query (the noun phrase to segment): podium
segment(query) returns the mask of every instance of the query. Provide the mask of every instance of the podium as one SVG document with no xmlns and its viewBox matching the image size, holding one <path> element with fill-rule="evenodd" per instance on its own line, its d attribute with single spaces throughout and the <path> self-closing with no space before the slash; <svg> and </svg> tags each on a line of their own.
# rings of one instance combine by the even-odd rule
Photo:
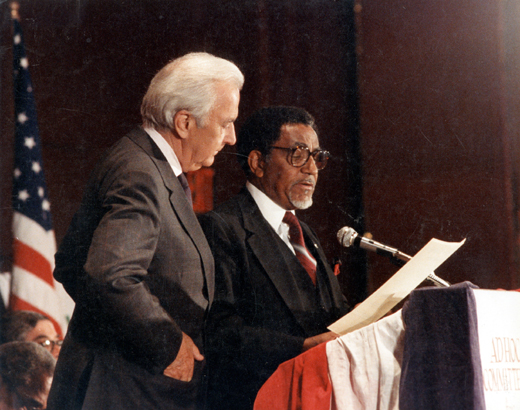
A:
<svg viewBox="0 0 520 410">
<path fill-rule="evenodd" d="M 467 282 L 445 288 L 424 288 L 413 291 L 402 310 L 377 322 L 313 349 L 281 365 L 261 389 L 255 403 L 255 410 L 301 409 L 306 410 L 391 410 L 520 410 L 520 292 L 482 290 Z"/>
</svg>

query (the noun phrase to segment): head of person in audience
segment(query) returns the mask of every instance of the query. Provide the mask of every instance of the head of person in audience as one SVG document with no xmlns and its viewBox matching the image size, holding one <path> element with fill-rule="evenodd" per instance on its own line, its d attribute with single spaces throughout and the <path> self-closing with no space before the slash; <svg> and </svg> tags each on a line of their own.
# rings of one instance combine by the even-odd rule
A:
<svg viewBox="0 0 520 410">
<path fill-rule="evenodd" d="M 47 317 L 39 313 L 31 311 L 10 311 L 4 315 L 2 322 L 2 336 L 3 342 L 21 341 L 37 343 L 47 350 L 57 359 L 62 346 L 62 338 L 58 333 L 52 321 Z"/>
<path fill-rule="evenodd" d="M 283 106 L 273 106 L 260 109 L 251 115 L 245 122 L 241 128 L 237 139 L 237 149 L 238 159 L 249 181 L 285 210 L 308 209 L 313 203 L 312 197 L 316 186 L 319 171 L 325 167 L 330 156 L 329 152 L 320 148 L 315 120 L 306 110 L 297 107 Z"/>
<path fill-rule="evenodd" d="M 51 385 L 56 361 L 49 351 L 37 344 L 30 342 L 10 342 L 0 345 L 0 410 L 19 410 L 46 409 L 48 396 Z"/>
</svg>

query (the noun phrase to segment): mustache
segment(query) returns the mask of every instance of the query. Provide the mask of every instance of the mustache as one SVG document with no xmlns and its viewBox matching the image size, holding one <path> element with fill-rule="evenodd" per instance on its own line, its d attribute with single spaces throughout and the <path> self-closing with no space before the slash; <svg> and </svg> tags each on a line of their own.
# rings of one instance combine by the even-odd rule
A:
<svg viewBox="0 0 520 410">
<path fill-rule="evenodd" d="M 309 177 L 306 178 L 295 182 L 294 181 L 293 186 L 294 186 L 298 184 L 305 183 L 311 184 L 313 187 L 314 189 L 316 186 L 316 182 L 315 178 L 309 176 Z"/>
</svg>

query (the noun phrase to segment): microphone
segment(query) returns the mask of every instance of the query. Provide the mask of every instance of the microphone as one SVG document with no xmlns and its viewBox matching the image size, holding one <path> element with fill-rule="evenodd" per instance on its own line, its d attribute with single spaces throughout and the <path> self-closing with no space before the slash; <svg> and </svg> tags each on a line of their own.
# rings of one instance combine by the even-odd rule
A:
<svg viewBox="0 0 520 410">
<path fill-rule="evenodd" d="M 353 246 L 362 248 L 363 249 L 375 252 L 380 255 L 390 258 L 391 262 L 401 267 L 409 261 L 412 257 L 396 249 L 367 238 L 360 236 L 352 227 L 343 227 L 338 231 L 337 236 L 339 242 L 342 246 L 347 247 Z M 440 278 L 432 272 L 427 278 L 429 280 L 439 287 L 449 287 L 450 283 Z"/>
<path fill-rule="evenodd" d="M 337 236 L 339 243 L 345 247 L 355 246 L 367 250 L 375 252 L 383 256 L 391 258 L 396 265 L 402 266 L 411 259 L 411 256 L 405 254 L 396 249 L 367 238 L 358 235 L 358 234 L 353 228 L 347 227 L 343 227 L 338 231 Z"/>
</svg>

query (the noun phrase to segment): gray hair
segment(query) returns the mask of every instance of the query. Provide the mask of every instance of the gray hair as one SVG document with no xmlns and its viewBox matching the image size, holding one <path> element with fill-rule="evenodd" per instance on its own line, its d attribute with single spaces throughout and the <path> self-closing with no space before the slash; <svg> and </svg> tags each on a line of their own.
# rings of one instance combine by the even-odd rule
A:
<svg viewBox="0 0 520 410">
<path fill-rule="evenodd" d="M 160 70 L 152 80 L 141 106 L 141 114 L 144 127 L 174 129 L 174 117 L 179 110 L 187 110 L 195 117 L 198 126 L 204 126 L 208 115 L 216 101 L 216 84 L 224 82 L 234 84 L 241 91 L 244 81 L 244 76 L 236 65 L 229 61 L 204 52 L 187 54 L 172 61 Z"/>
</svg>

